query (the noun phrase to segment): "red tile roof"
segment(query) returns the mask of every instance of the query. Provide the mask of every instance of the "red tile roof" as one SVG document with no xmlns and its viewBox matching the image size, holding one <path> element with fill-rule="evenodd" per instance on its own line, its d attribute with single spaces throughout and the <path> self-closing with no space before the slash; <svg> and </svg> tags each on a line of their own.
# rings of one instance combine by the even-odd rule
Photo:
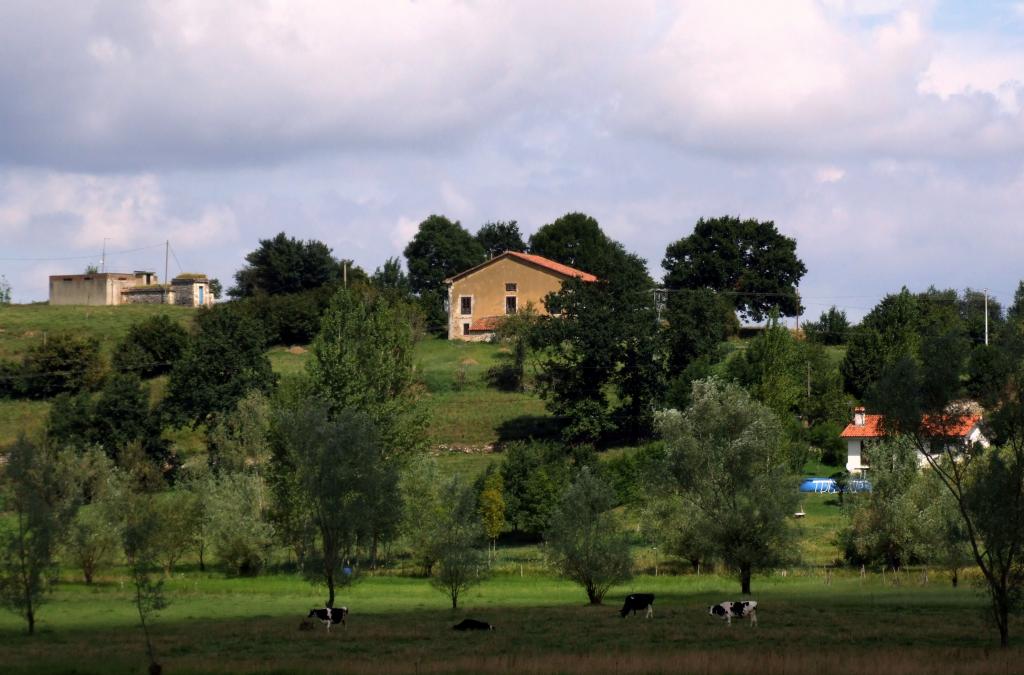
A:
<svg viewBox="0 0 1024 675">
<path fill-rule="evenodd" d="M 487 316 L 475 319 L 470 326 L 470 331 L 494 331 L 498 325 L 504 318 L 503 316 Z"/>
<path fill-rule="evenodd" d="M 507 251 L 485 262 L 445 279 L 449 283 L 472 273 L 503 258 L 512 257 L 532 265 L 538 266 L 566 277 L 579 278 L 584 281 L 591 282 L 597 281 L 597 276 L 537 255 L 511 251 Z"/>
<path fill-rule="evenodd" d="M 975 414 L 961 417 L 955 417 L 945 421 L 928 416 L 922 418 L 921 430 L 927 435 L 941 436 L 951 438 L 968 436 L 971 431 L 982 419 L 980 415 Z M 873 438 L 885 436 L 882 424 L 883 416 L 875 414 L 865 414 L 865 424 L 861 426 L 852 423 L 847 425 L 841 434 L 842 438 Z"/>
<path fill-rule="evenodd" d="M 540 266 L 565 276 L 579 278 L 584 281 L 591 282 L 597 281 L 597 276 L 557 262 L 538 255 L 512 251 L 508 251 L 507 254 L 514 257 L 531 262 L 536 265 Z"/>
</svg>

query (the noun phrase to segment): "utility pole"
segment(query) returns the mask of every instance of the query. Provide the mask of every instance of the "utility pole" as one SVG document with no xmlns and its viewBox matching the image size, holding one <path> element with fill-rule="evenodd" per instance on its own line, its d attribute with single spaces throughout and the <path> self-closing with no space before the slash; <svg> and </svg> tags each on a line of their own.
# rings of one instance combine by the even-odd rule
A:
<svg viewBox="0 0 1024 675">
<path fill-rule="evenodd" d="M 103 245 L 101 257 L 101 272 L 105 272 L 105 254 L 106 242 L 110 239 L 105 237 L 103 240 Z"/>
<path fill-rule="evenodd" d="M 169 250 L 169 239 L 165 241 L 165 271 L 163 289 L 163 303 L 167 305 L 167 292 L 169 280 L 168 279 L 168 272 Z"/>
<path fill-rule="evenodd" d="M 343 285 L 347 290 L 347 274 L 348 262 L 346 259 L 343 263 Z"/>
<path fill-rule="evenodd" d="M 983 289 L 984 295 L 985 323 L 985 345 L 988 346 L 989 344 L 989 330 L 988 307 L 988 288 Z"/>
</svg>

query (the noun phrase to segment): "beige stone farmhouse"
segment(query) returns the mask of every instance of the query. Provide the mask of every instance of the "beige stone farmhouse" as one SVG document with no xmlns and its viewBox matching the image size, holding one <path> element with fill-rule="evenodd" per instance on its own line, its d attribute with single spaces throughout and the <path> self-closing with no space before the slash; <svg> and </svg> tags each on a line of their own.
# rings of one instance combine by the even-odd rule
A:
<svg viewBox="0 0 1024 675">
<path fill-rule="evenodd" d="M 183 274 L 176 277 L 168 284 L 159 284 L 156 273 L 145 271 L 137 271 L 130 273 L 99 273 L 49 276 L 49 304 L 54 305 L 94 305 L 153 304 L 170 304 L 194 307 L 213 305 L 209 279 L 204 274 Z"/>
<path fill-rule="evenodd" d="M 885 437 L 884 420 L 882 415 L 866 413 L 864 407 L 857 407 L 854 412 L 854 420 L 841 432 L 841 437 L 847 441 L 848 453 L 846 468 L 851 474 L 865 475 L 870 469 L 870 446 Z M 983 418 L 977 412 L 960 417 L 956 417 L 949 425 L 934 425 L 926 417 L 922 422 L 922 429 L 941 426 L 941 430 L 936 430 L 935 437 L 959 443 L 978 443 L 986 447 L 990 444 L 979 428 Z M 927 466 L 927 457 L 918 451 L 918 466 Z"/>
<path fill-rule="evenodd" d="M 565 280 L 575 278 L 590 282 L 598 280 L 594 275 L 537 255 L 507 251 L 479 265 L 445 280 L 448 287 L 448 338 L 454 340 L 477 341 L 489 339 L 504 316 L 515 313 L 531 303 L 541 315 L 548 314 L 542 299 L 550 293 L 559 291 Z"/>
</svg>

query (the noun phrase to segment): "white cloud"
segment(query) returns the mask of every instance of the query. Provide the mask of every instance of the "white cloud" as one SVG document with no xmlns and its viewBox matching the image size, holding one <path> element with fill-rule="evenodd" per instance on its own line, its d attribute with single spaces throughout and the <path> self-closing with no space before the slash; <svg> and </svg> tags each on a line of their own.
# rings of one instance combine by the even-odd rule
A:
<svg viewBox="0 0 1024 675">
<path fill-rule="evenodd" d="M 389 237 L 391 243 L 394 248 L 401 250 L 408 244 L 418 231 L 419 221 L 402 215 L 391 229 Z"/>
<path fill-rule="evenodd" d="M 815 176 L 816 181 L 820 183 L 834 183 L 838 182 L 844 178 L 846 172 L 842 168 L 831 166 L 821 167 L 816 173 Z"/>
</svg>

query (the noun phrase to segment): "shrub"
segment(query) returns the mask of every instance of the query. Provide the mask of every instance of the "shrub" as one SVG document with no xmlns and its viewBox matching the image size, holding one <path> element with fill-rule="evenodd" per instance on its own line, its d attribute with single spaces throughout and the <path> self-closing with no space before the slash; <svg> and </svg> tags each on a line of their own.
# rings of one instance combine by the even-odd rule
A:
<svg viewBox="0 0 1024 675">
<path fill-rule="evenodd" d="M 21 370 L 24 395 L 34 398 L 48 398 L 64 392 L 72 393 L 85 390 L 93 390 L 103 381 L 104 367 L 100 354 L 99 342 L 94 338 L 85 338 L 66 333 L 56 333 L 30 349 L 26 355 Z"/>
<path fill-rule="evenodd" d="M 166 315 L 158 315 L 132 325 L 127 334 L 117 345 L 111 362 L 115 369 L 122 372 L 131 372 L 143 378 L 149 378 L 168 373 L 180 357 L 188 342 L 188 334 L 182 326 Z"/>
</svg>

